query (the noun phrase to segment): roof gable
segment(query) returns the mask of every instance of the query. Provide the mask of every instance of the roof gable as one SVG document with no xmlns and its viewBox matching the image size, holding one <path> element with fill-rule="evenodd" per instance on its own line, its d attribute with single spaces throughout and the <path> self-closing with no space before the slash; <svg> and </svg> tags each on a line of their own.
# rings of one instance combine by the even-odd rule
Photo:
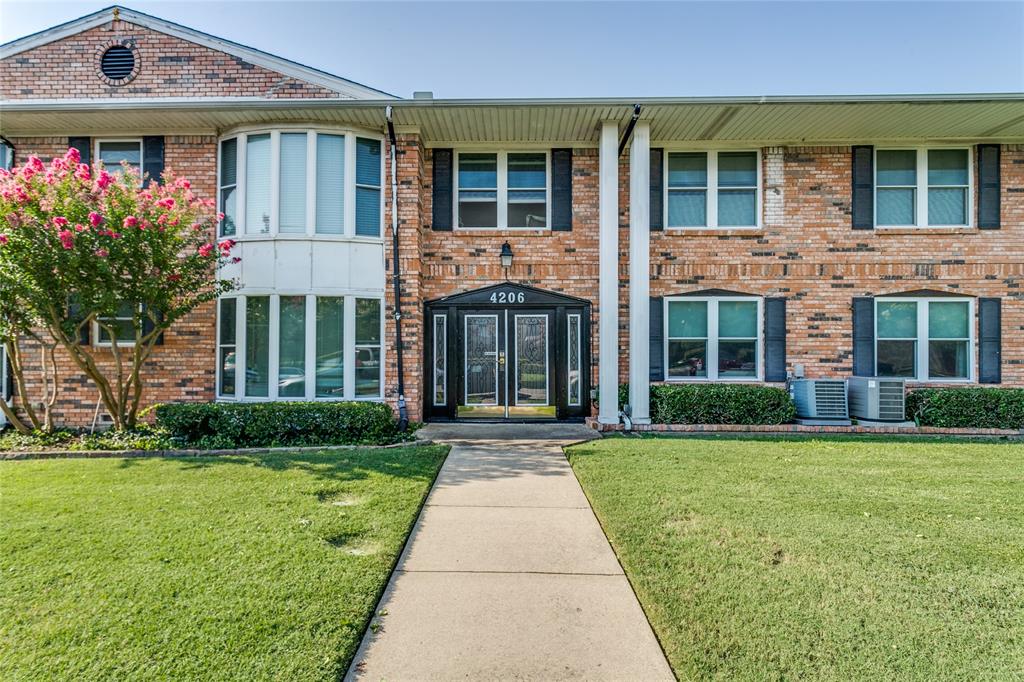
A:
<svg viewBox="0 0 1024 682">
<path fill-rule="evenodd" d="M 353 99 L 398 99 L 393 95 L 329 73 L 253 48 L 224 39 L 169 21 L 140 12 L 118 6 L 113 6 L 10 42 L 0 45 L 0 60 L 67 38 L 111 22 L 114 18 L 230 55 L 254 65 L 336 92 L 339 97 Z"/>
</svg>

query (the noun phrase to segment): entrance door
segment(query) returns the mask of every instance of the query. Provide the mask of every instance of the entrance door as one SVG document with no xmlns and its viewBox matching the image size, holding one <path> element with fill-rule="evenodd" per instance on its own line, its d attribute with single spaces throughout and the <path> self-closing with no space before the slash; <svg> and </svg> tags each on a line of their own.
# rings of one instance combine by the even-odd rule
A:
<svg viewBox="0 0 1024 682">
<path fill-rule="evenodd" d="M 504 333 L 504 314 L 494 313 L 467 314 L 463 316 L 464 332 L 463 336 L 464 354 L 463 362 L 464 392 L 459 409 L 459 417 L 507 417 L 506 407 Z"/>
<path fill-rule="evenodd" d="M 512 364 L 508 380 L 512 384 L 511 391 L 513 398 L 508 406 L 507 413 L 514 416 L 555 417 L 556 411 L 551 396 L 550 349 L 550 333 L 549 314 L 514 314 L 514 322 Z"/>
<path fill-rule="evenodd" d="M 466 312 L 462 317 L 463 373 L 462 394 L 458 410 L 458 417 L 506 418 L 511 417 L 552 418 L 556 416 L 551 371 L 551 316 L 548 312 L 532 311 L 521 313 L 506 309 L 495 311 Z"/>
<path fill-rule="evenodd" d="M 585 300 L 508 282 L 425 302 L 424 307 L 424 419 L 582 419 L 589 413 L 590 369 L 590 306 Z"/>
</svg>

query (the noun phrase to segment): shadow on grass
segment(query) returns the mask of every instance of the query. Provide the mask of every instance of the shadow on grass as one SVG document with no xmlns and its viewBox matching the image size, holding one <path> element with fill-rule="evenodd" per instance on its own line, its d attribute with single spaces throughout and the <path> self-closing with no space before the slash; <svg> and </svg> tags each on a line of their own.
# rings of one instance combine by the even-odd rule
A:
<svg viewBox="0 0 1024 682">
<path fill-rule="evenodd" d="M 968 436 L 948 436 L 928 434 L 864 434 L 860 433 L 838 434 L 810 433 L 776 433 L 754 432 L 745 433 L 731 432 L 726 433 L 704 432 L 658 432 L 660 433 L 609 434 L 604 437 L 610 440 L 631 440 L 635 441 L 652 440 L 766 441 L 771 442 L 872 442 L 894 444 L 924 443 L 1013 445 L 1020 446 L 1024 440 L 1005 436 L 972 435 Z M 587 446 L 579 444 L 571 447 Z"/>
<path fill-rule="evenodd" d="M 316 451 L 265 453 L 180 458 L 168 457 L 161 458 L 131 457 L 122 459 L 118 468 L 129 469 L 157 459 L 176 463 L 180 471 L 201 471 L 221 467 L 252 467 L 279 472 L 301 472 L 316 480 L 331 483 L 340 483 L 364 480 L 375 474 L 402 478 L 433 479 L 437 460 L 442 459 L 446 448 L 439 446 L 427 446 L 383 450 Z"/>
</svg>

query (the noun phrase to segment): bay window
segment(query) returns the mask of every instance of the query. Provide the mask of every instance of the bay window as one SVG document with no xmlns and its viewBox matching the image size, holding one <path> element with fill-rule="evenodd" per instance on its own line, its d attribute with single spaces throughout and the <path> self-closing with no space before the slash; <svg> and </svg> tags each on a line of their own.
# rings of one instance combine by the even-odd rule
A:
<svg viewBox="0 0 1024 682">
<path fill-rule="evenodd" d="M 461 152 L 457 154 L 456 191 L 457 198 L 456 215 L 458 227 L 507 229 L 524 228 L 546 228 L 548 224 L 548 191 L 549 177 L 547 152 L 500 152 Z"/>
<path fill-rule="evenodd" d="M 759 379 L 762 373 L 760 357 L 761 353 L 762 301 L 756 297 L 677 297 L 666 299 L 665 330 L 665 364 L 668 380 L 724 380 Z"/>
<path fill-rule="evenodd" d="M 349 132 L 289 129 L 241 133 L 221 141 L 219 167 L 219 205 L 226 218 L 221 225 L 220 236 L 245 235 L 329 235 L 380 238 L 382 234 L 383 144 L 381 139 Z"/>
<path fill-rule="evenodd" d="M 973 302 L 969 299 L 878 298 L 875 303 L 876 375 L 886 377 L 897 377 L 925 381 L 968 380 L 972 379 L 973 333 Z"/>
<path fill-rule="evenodd" d="M 760 184 L 759 151 L 694 151 L 690 152 L 668 152 L 667 157 L 666 208 L 669 228 L 727 228 L 758 227 L 760 223 Z"/>
<path fill-rule="evenodd" d="M 971 200 L 971 154 L 968 148 L 917 148 L 913 149 L 876 149 L 875 170 L 875 196 L 876 224 L 885 227 L 914 226 L 967 226 L 970 222 Z"/>
<path fill-rule="evenodd" d="M 224 398 L 274 399 L 381 399 L 383 383 L 383 305 L 381 299 L 351 296 L 306 294 L 275 294 L 224 297 L 219 301 L 218 344 L 218 396 Z"/>
</svg>

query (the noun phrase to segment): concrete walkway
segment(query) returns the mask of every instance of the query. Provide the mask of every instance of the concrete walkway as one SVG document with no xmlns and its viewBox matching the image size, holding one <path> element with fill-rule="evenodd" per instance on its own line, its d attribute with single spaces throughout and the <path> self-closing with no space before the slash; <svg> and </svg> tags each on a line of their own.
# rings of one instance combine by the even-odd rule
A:
<svg viewBox="0 0 1024 682">
<path fill-rule="evenodd" d="M 426 426 L 424 437 L 451 443 L 453 447 L 428 498 L 347 678 L 363 680 L 552 680 L 559 679 L 672 680 L 673 675 L 649 625 L 561 449 L 563 445 L 595 437 L 594 431 L 580 425 L 472 425 Z"/>
</svg>

